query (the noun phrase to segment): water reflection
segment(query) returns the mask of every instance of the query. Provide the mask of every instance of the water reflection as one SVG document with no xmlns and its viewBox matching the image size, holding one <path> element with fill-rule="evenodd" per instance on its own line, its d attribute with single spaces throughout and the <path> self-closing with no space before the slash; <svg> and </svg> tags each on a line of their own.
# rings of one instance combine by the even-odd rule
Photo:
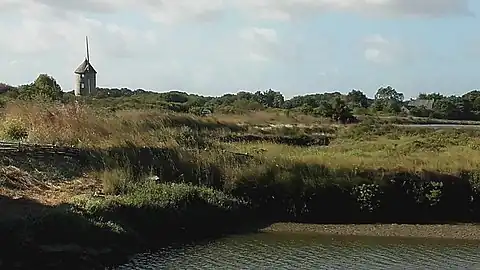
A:
<svg viewBox="0 0 480 270">
<path fill-rule="evenodd" d="M 128 264 L 117 269 L 480 269 L 480 242 L 458 241 L 447 240 L 350 237 L 336 237 L 300 234 L 265 233 L 230 237 L 203 244 L 174 249 L 165 249 L 156 253 L 138 255 Z"/>
</svg>

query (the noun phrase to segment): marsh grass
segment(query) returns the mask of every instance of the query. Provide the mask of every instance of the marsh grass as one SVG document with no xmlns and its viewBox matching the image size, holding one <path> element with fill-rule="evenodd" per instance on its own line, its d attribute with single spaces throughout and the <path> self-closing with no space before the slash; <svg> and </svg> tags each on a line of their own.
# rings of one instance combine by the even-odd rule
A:
<svg viewBox="0 0 480 270">
<path fill-rule="evenodd" d="M 248 201 L 263 213 L 299 218 L 308 216 L 312 219 L 342 219 L 338 212 L 353 219 L 360 212 L 375 212 L 396 208 L 383 194 L 398 194 L 398 203 L 407 203 L 417 197 L 432 197 L 428 201 L 442 197 L 438 190 L 451 189 L 449 183 L 453 181 L 466 181 L 471 186 L 464 189 L 475 190 L 474 177 L 479 170 L 480 160 L 478 132 L 453 130 L 441 131 L 426 129 L 409 129 L 367 121 L 359 125 L 330 127 L 337 133 L 329 146 L 296 147 L 278 143 L 256 142 L 237 142 L 225 143 L 218 140 L 219 135 L 241 134 L 250 130 L 219 118 L 198 117 L 180 114 L 165 114 L 149 111 L 123 111 L 102 115 L 83 105 L 58 105 L 14 104 L 7 107 L 3 116 L 7 119 L 17 119 L 28 129 L 28 140 L 43 142 L 74 142 L 84 150 L 81 166 L 90 170 L 102 182 L 104 193 L 125 196 L 150 196 L 148 189 L 143 185 L 145 177 L 155 176 L 159 185 L 170 183 L 184 184 L 214 189 Z M 280 128 L 278 134 L 305 134 L 312 131 L 297 127 L 289 129 Z M 425 207 L 420 203 L 407 209 L 416 217 L 420 216 Z M 403 187 L 400 191 L 388 181 L 392 179 L 400 179 L 411 187 Z M 456 192 L 459 203 L 471 197 L 468 192 Z M 444 183 L 442 188 L 429 186 L 432 180 Z M 322 206 L 333 204 L 343 211 L 329 210 Z M 464 209 L 472 212 L 473 206 L 470 202 Z M 386 212 L 377 217 L 389 216 Z M 445 211 L 445 217 L 453 213 Z"/>
<path fill-rule="evenodd" d="M 66 182 L 80 178 L 93 178 L 103 191 L 103 196 L 95 196 L 92 192 L 79 195 L 81 188 L 68 190 L 68 198 L 52 209 L 41 205 L 36 215 L 11 221 L 4 212 L 0 223 L 2 243 L 18 254 L 34 249 L 44 260 L 45 252 L 34 245 L 52 245 L 77 243 L 86 246 L 101 247 L 106 244 L 116 250 L 149 243 L 152 248 L 186 237 L 217 234 L 257 220 L 333 223 L 388 222 L 480 222 L 480 132 L 473 130 L 441 130 L 402 128 L 371 121 L 349 126 L 308 126 L 276 127 L 265 130 L 238 124 L 236 118 L 252 122 L 252 115 L 199 117 L 183 114 L 167 114 L 151 111 L 109 111 L 93 109 L 85 105 L 10 103 L 4 110 L 0 133 L 5 139 L 76 146 L 79 154 L 73 157 L 29 151 L 6 151 L 0 157 L 1 165 L 14 167 L 32 177 L 41 182 L 52 180 Z M 258 136 L 312 136 L 316 133 L 334 133 L 328 146 L 296 146 L 257 140 L 253 142 L 222 142 L 219 138 L 232 135 L 239 136 L 254 134 Z M 6 198 L 12 214 L 25 206 L 12 207 L 19 202 L 0 193 L 0 199 Z M 6 185 L 14 188 L 23 182 L 2 171 L 2 183 L 17 181 L 17 185 Z M 294 116 L 273 115 L 255 121 L 264 123 Z M 288 121 L 299 123 L 299 117 Z"/>
<path fill-rule="evenodd" d="M 123 235 L 134 235 L 136 239 L 145 245 L 157 248 L 175 241 L 204 236 L 215 236 L 236 228 L 241 224 L 245 224 L 245 213 L 250 207 L 247 201 L 238 199 L 233 196 L 211 188 L 184 183 L 159 183 L 152 181 L 145 181 L 140 185 L 121 196 L 108 195 L 102 198 L 95 198 L 88 196 L 75 196 L 72 201 L 74 208 L 83 216 L 90 219 L 97 220 L 102 224 L 108 223 L 124 230 Z"/>
<path fill-rule="evenodd" d="M 268 109 L 264 111 L 252 111 L 234 114 L 230 114 L 214 113 L 213 116 L 216 119 L 223 122 L 235 123 L 239 123 L 243 125 L 250 126 L 259 126 L 273 124 L 303 124 L 307 125 L 322 124 L 328 124 L 331 122 L 327 119 L 325 119 L 303 114 L 298 112 L 289 112 L 284 110 Z"/>
<path fill-rule="evenodd" d="M 102 180 L 103 191 L 105 194 L 109 194 L 116 195 L 125 194 L 132 185 L 136 182 L 136 178 L 128 169 L 122 168 L 118 168 L 114 169 L 106 170 L 100 173 L 98 177 Z"/>
<path fill-rule="evenodd" d="M 248 129 L 219 119 L 181 114 L 164 114 L 152 111 L 122 111 L 103 115 L 83 105 L 55 105 L 47 104 L 15 103 L 6 105 L 4 115 L 5 123 L 9 123 L 28 134 L 28 140 L 36 142 L 54 142 L 74 145 L 91 149 L 104 149 L 104 153 L 99 153 L 90 163 L 101 162 L 106 173 L 100 177 L 105 180 L 105 191 L 116 193 L 116 185 L 122 186 L 123 179 L 114 184 L 113 178 L 125 179 L 141 173 L 153 173 L 166 181 L 185 181 L 195 183 L 209 183 L 216 187 L 220 186 L 220 182 L 231 182 L 233 175 L 249 167 L 270 166 L 284 167 L 291 163 L 299 163 L 321 165 L 331 169 L 372 170 L 382 170 L 418 172 L 424 170 L 455 174 L 464 171 L 474 171 L 480 168 L 480 146 L 479 132 L 474 130 L 456 130 L 438 131 L 427 129 L 400 128 L 390 125 L 381 125 L 373 121 L 351 126 L 341 127 L 318 126 L 315 132 L 335 132 L 336 136 L 327 147 L 322 146 L 300 147 L 268 142 L 234 143 L 221 143 L 216 139 L 222 135 L 241 134 Z M 314 131 L 307 128 L 291 127 L 282 127 L 270 132 L 279 135 L 304 135 Z M 255 157 L 258 161 L 252 162 L 233 157 L 228 152 L 245 153 Z M 18 133 L 14 127 L 12 133 Z M 149 164 L 137 165 L 142 162 Z M 150 160 L 145 162 L 139 160 Z"/>
<path fill-rule="evenodd" d="M 106 148 L 121 145 L 127 142 L 142 146 L 160 146 L 175 145 L 178 139 L 181 146 L 188 140 L 195 145 L 190 137 L 207 132 L 226 132 L 241 131 L 246 129 L 233 123 L 220 122 L 212 118 L 205 118 L 182 114 L 164 114 L 148 111 L 121 111 L 114 113 L 109 113 L 102 110 L 93 109 L 81 104 L 53 104 L 17 102 L 7 104 L 2 114 L 4 123 L 1 130 L 4 138 L 14 140 L 24 138 L 30 142 L 43 143 L 52 143 L 82 147 Z M 201 138 L 198 136 L 193 139 L 199 142 Z"/>
<path fill-rule="evenodd" d="M 350 139 L 346 138 L 333 140 L 328 147 L 300 147 L 267 143 L 229 143 L 229 149 L 254 155 L 259 155 L 257 149 L 265 149 L 259 154 L 270 160 L 281 158 L 287 162 L 299 162 L 321 164 L 333 169 L 338 168 L 384 169 L 395 171 L 414 171 L 429 170 L 448 173 L 457 173 L 464 170 L 478 170 L 480 166 L 480 140 L 475 137 L 466 138 L 462 137 L 456 138 L 443 135 L 430 134 L 432 136 L 401 136 L 390 138 L 383 136 L 374 139 L 364 140 Z"/>
</svg>

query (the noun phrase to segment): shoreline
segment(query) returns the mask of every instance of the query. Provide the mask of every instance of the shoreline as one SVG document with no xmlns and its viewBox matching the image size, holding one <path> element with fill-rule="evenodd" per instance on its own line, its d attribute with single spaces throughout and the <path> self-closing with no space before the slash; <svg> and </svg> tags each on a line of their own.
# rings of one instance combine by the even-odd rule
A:
<svg viewBox="0 0 480 270">
<path fill-rule="evenodd" d="M 401 224 L 312 224 L 294 223 L 281 222 L 275 223 L 259 230 L 259 232 L 272 233 L 310 233 L 328 235 L 351 236 L 364 236 L 413 238 L 440 239 L 467 240 L 480 241 L 480 224 Z"/>
</svg>

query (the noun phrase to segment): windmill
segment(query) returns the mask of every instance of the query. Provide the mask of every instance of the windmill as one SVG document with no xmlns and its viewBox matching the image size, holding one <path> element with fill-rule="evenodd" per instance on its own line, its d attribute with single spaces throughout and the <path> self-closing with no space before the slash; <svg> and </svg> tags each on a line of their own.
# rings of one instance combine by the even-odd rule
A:
<svg viewBox="0 0 480 270">
<path fill-rule="evenodd" d="M 84 60 L 77 68 L 74 72 L 76 77 L 75 84 L 75 89 L 74 91 L 76 96 L 80 96 L 93 95 L 96 93 L 96 76 L 97 72 L 96 71 L 91 64 L 90 60 L 88 36 L 87 35 L 85 39 L 86 45 L 86 56 Z"/>
</svg>

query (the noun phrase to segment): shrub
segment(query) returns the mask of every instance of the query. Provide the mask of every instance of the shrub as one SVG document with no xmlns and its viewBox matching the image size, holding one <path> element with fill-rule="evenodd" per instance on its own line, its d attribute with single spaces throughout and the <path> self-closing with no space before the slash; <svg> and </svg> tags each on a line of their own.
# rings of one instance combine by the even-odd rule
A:
<svg viewBox="0 0 480 270">
<path fill-rule="evenodd" d="M 20 120 L 13 118 L 12 119 L 8 119 L 3 122 L 2 129 L 2 136 L 4 139 L 17 141 L 18 140 L 23 140 L 27 138 L 29 134 L 28 133 L 28 128 Z"/>
<path fill-rule="evenodd" d="M 133 175 L 129 170 L 120 168 L 115 169 L 107 170 L 101 173 L 100 178 L 102 180 L 103 192 L 107 194 L 117 195 L 126 193 L 128 189 L 131 185 L 135 184 L 135 180 Z"/>
<path fill-rule="evenodd" d="M 132 233 L 141 237 L 146 237 L 142 240 L 153 242 L 156 247 L 160 244 L 152 238 L 154 234 L 159 241 L 178 240 L 187 234 L 192 233 L 197 236 L 203 234 L 216 234 L 233 229 L 240 224 L 245 217 L 241 211 L 248 209 L 248 203 L 225 193 L 208 188 L 186 184 L 177 184 L 173 183 L 163 184 L 147 181 L 121 196 L 107 196 L 103 198 L 95 198 L 84 196 L 75 198 L 74 203 L 79 211 L 88 217 L 121 225 L 121 227 L 126 228 Z"/>
</svg>

